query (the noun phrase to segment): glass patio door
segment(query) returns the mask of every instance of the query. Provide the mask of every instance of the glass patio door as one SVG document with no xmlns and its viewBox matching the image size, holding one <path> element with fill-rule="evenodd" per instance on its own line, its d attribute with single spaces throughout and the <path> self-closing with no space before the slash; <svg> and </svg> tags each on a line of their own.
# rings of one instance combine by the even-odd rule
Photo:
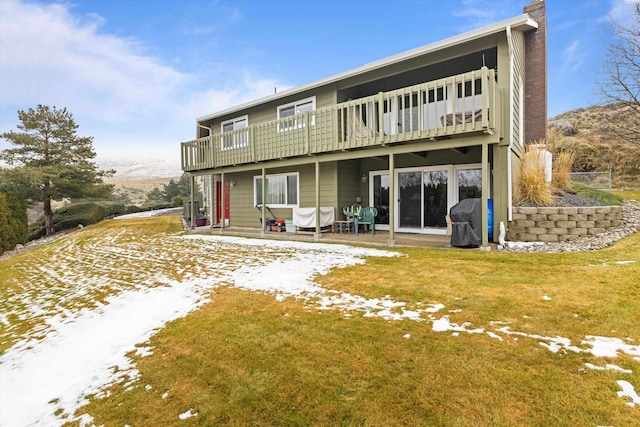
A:
<svg viewBox="0 0 640 427">
<path fill-rule="evenodd" d="M 417 232 L 424 232 L 442 234 L 446 233 L 446 222 L 445 218 L 452 201 L 452 195 L 450 183 L 451 167 L 440 167 L 422 168 L 418 170 L 401 171 L 397 173 L 397 227 L 398 231 Z"/>
<path fill-rule="evenodd" d="M 424 216 L 423 227 L 425 228 L 446 230 L 446 216 L 448 211 L 449 201 L 449 172 L 446 170 L 432 170 L 423 172 L 423 192 L 424 208 L 423 212 Z"/>
<path fill-rule="evenodd" d="M 413 230 L 418 230 L 422 228 L 422 214 L 421 210 L 422 202 L 422 171 L 411 171 L 409 172 L 399 172 L 397 181 L 398 183 L 398 207 L 397 211 L 398 225 L 398 229 Z"/>
<path fill-rule="evenodd" d="M 389 199 L 389 172 L 372 172 L 371 175 L 372 188 L 370 193 L 372 196 L 371 205 L 375 207 L 378 211 L 378 215 L 376 217 L 376 229 L 387 230 L 389 225 L 389 206 L 390 208 Z"/>
</svg>

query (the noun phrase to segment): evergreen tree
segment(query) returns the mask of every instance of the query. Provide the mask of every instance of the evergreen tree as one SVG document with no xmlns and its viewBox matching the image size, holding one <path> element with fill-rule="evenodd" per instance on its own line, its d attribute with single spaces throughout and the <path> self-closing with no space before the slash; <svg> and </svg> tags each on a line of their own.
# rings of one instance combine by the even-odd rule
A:
<svg viewBox="0 0 640 427">
<path fill-rule="evenodd" d="M 174 197 L 178 196 L 186 198 L 190 197 L 191 188 L 190 183 L 190 178 L 187 174 L 183 174 L 178 181 L 171 179 L 168 184 L 165 184 L 163 188 L 164 198 L 166 201 L 170 201 L 174 199 Z"/>
<path fill-rule="evenodd" d="M 15 147 L 0 151 L 0 159 L 15 167 L 0 170 L 0 190 L 16 192 L 23 199 L 31 203 L 43 202 L 44 208 L 46 235 L 54 233 L 53 214 L 50 201 L 67 198 L 106 197 L 111 194 L 112 186 L 105 184 L 103 178 L 110 175 L 111 171 L 99 171 L 93 160 L 96 155 L 92 145 L 93 137 L 81 137 L 76 134 L 78 126 L 75 122 L 72 115 L 66 108 L 60 109 L 39 104 L 36 109 L 31 108 L 27 111 L 17 110 L 20 123 L 17 127 L 19 131 L 3 132 L 0 137 L 10 142 Z"/>
</svg>

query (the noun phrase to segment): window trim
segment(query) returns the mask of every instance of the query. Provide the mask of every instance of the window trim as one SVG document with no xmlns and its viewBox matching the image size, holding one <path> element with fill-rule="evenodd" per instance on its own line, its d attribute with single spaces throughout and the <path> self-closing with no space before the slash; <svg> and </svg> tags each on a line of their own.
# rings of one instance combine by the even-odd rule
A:
<svg viewBox="0 0 640 427">
<path fill-rule="evenodd" d="M 244 141 L 242 141 L 238 138 L 241 134 L 237 133 L 232 135 L 233 139 L 230 145 L 225 144 L 225 133 L 224 129 L 225 125 L 233 124 L 233 131 L 241 129 L 248 129 L 249 125 L 248 115 L 241 116 L 221 122 L 220 126 L 221 132 L 221 150 L 227 150 L 246 147 L 249 145 L 248 139 L 248 135 L 244 135 Z M 242 127 L 236 128 L 236 124 L 241 122 L 246 122 L 246 126 Z"/>
<path fill-rule="evenodd" d="M 277 106 L 277 120 L 284 119 L 285 117 L 281 117 L 281 110 L 289 108 L 294 107 L 294 116 L 302 113 L 296 113 L 297 108 L 301 105 L 311 102 L 311 111 L 315 111 L 317 106 L 316 101 L 316 96 L 313 96 Z M 286 122 L 282 122 L 277 126 L 278 132 L 284 131 L 288 131 L 294 129 L 303 128 L 307 125 L 303 122 L 299 122 L 299 120 L 294 121 L 296 122 L 287 127 Z M 311 115 L 311 126 L 315 125 L 315 115 Z M 285 116 L 288 117 L 292 116 Z"/>
<path fill-rule="evenodd" d="M 295 208 L 299 207 L 300 199 L 300 173 L 296 171 L 297 172 L 291 172 L 272 174 L 267 174 L 266 179 L 283 176 L 285 177 L 292 176 L 296 176 L 296 198 L 297 200 L 295 204 L 271 204 L 267 203 L 267 207 L 272 208 Z M 257 181 L 262 178 L 262 175 L 255 175 L 253 178 L 253 189 L 254 195 L 253 199 L 254 201 L 253 205 L 255 206 L 258 204 Z M 286 192 L 287 200 L 288 198 L 288 189 L 287 187 Z"/>
</svg>

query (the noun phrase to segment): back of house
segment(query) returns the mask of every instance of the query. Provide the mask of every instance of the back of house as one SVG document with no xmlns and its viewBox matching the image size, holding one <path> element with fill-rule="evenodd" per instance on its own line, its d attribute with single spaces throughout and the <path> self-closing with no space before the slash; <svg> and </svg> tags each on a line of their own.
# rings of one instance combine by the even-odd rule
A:
<svg viewBox="0 0 640 427">
<path fill-rule="evenodd" d="M 394 245 L 395 233 L 446 234 L 448 211 L 464 198 L 481 199 L 483 244 L 497 239 L 494 225 L 510 220 L 513 179 L 526 144 L 546 137 L 546 29 L 545 2 L 539 0 L 527 5 L 521 15 L 349 70 L 302 86 L 198 118 L 195 139 L 181 144 L 182 169 L 204 182 L 205 206 L 213 227 L 260 227 L 270 212 L 255 208 L 264 204 L 278 218 L 293 222 L 311 210 L 313 229 L 317 236 L 329 222 L 345 219 L 342 208 L 359 205 L 376 207 L 375 229 L 388 231 L 389 245 Z"/>
</svg>

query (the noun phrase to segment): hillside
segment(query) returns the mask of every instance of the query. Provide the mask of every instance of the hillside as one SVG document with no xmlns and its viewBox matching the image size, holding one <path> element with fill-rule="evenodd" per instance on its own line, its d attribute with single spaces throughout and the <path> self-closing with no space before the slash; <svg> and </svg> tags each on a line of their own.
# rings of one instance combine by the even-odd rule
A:
<svg viewBox="0 0 640 427">
<path fill-rule="evenodd" d="M 134 204 L 141 204 L 146 198 L 146 194 L 151 191 L 156 187 L 160 189 L 172 179 L 177 180 L 182 174 L 182 170 L 180 169 L 179 158 L 121 158 L 109 157 L 107 158 L 98 158 L 96 163 L 100 169 L 107 170 L 115 170 L 113 177 L 105 179 L 106 182 L 114 185 L 114 192 L 118 195 L 124 195 Z"/>
<path fill-rule="evenodd" d="M 573 172 L 612 171 L 612 179 L 614 187 L 629 187 L 636 188 L 640 187 L 640 141 L 634 140 L 621 136 L 611 124 L 626 122 L 638 119 L 632 116 L 636 113 L 632 109 L 615 104 L 576 109 L 554 117 L 548 120 L 548 133 L 547 144 L 548 148 L 554 155 L 560 152 L 569 151 L 575 154 Z"/>
</svg>

